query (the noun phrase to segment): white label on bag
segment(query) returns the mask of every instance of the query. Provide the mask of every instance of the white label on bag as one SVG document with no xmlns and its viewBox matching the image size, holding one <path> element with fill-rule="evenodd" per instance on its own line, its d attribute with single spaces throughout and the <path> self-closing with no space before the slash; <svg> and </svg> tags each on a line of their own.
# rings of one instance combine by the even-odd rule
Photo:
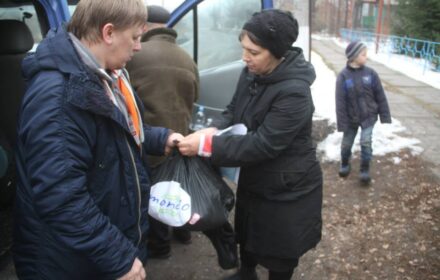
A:
<svg viewBox="0 0 440 280">
<path fill-rule="evenodd" d="M 180 183 L 173 181 L 163 181 L 157 183 L 151 187 L 150 195 L 149 208 L 148 212 L 150 216 L 168 225 L 177 227 L 185 224 L 191 219 L 191 199 L 188 193 L 180 187 Z"/>
</svg>

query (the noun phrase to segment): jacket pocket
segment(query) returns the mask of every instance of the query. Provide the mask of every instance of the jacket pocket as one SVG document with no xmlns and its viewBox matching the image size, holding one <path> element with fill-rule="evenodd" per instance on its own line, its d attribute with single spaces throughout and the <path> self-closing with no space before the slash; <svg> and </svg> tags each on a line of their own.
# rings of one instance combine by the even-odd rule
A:
<svg viewBox="0 0 440 280">
<path fill-rule="evenodd" d="M 117 220 L 115 221 L 114 222 L 121 231 L 128 236 L 133 240 L 137 237 L 133 235 L 132 231 L 131 234 L 127 232 L 127 230 L 135 226 L 136 222 L 135 216 L 133 215 L 134 213 L 131 206 L 128 201 L 127 196 L 127 194 L 122 194 L 120 198 L 120 203 L 118 209 Z M 115 207 L 117 207 L 116 204 Z"/>
<path fill-rule="evenodd" d="M 292 190 L 296 188 L 301 185 L 301 184 L 304 180 L 308 174 L 308 172 L 306 171 L 300 170 L 302 171 L 283 172 L 281 175 L 283 184 L 286 190 Z"/>
<path fill-rule="evenodd" d="M 112 145 L 107 145 L 104 149 L 96 154 L 96 159 L 88 174 L 88 189 L 93 197 L 94 197 L 99 201 L 106 193 L 111 191 L 111 186 L 119 181 L 118 174 L 119 176 L 117 165 L 118 167 L 118 161 L 115 149 Z"/>
<path fill-rule="evenodd" d="M 306 177 L 307 173 L 306 171 L 262 171 L 262 172 L 251 174 L 253 175 L 244 176 L 240 178 L 240 185 L 249 192 L 254 194 L 268 198 L 276 196 L 283 193 L 289 192 L 296 188 L 303 180 Z"/>
</svg>

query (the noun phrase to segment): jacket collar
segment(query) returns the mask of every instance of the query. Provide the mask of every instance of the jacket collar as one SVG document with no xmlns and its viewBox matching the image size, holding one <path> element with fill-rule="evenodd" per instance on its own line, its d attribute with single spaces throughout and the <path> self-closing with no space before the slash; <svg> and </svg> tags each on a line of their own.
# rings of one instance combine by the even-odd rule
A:
<svg viewBox="0 0 440 280">
<path fill-rule="evenodd" d="M 150 30 L 143 35 L 140 42 L 144 42 L 154 40 L 167 41 L 175 44 L 177 36 L 177 32 L 174 30 L 170 28 L 155 28 Z"/>
<path fill-rule="evenodd" d="M 81 60 L 85 65 L 87 67 L 91 70 L 101 78 L 109 82 L 113 82 L 111 77 L 101 66 L 96 58 L 90 51 L 74 34 L 70 33 L 68 33 L 72 41 L 73 46 Z"/>
<path fill-rule="evenodd" d="M 125 118 L 118 108 L 113 103 L 108 96 L 101 80 L 93 73 L 89 73 L 89 75 L 71 75 L 66 86 L 66 92 L 67 102 L 80 109 L 109 118 L 116 122 L 125 130 L 129 133 L 131 133 Z"/>
<path fill-rule="evenodd" d="M 348 69 L 352 71 L 357 71 L 361 70 L 365 68 L 365 65 L 362 65 L 358 67 L 352 67 L 348 61 L 346 65 L 347 69 Z"/>
<path fill-rule="evenodd" d="M 104 84 L 105 82 L 111 87 L 115 81 L 115 79 L 101 67 L 96 58 L 82 42 L 71 33 L 68 33 L 73 46 L 80 59 L 85 66 L 86 73 L 89 73 L 89 79 L 82 79 L 78 76 L 72 75 L 70 77 L 68 89 L 77 89 L 67 93 L 69 103 L 77 107 L 112 119 L 124 128 L 128 132 L 130 132 L 124 116 L 117 107 L 115 103 L 111 100 Z"/>
<path fill-rule="evenodd" d="M 54 71 L 62 74 L 65 78 L 67 84 L 65 88 L 65 100 L 77 108 L 110 118 L 116 122 L 122 127 L 129 132 L 126 122 L 122 114 L 112 102 L 107 95 L 102 78 L 91 66 L 93 61 L 90 59 L 90 66 L 83 61 L 84 56 L 90 55 L 86 48 L 82 49 L 80 45 L 76 47 L 73 39 L 66 30 L 66 25 L 50 30 L 45 39 L 39 45 L 35 53 L 28 56 L 23 60 L 23 72 L 25 79 L 30 80 L 39 73 L 45 71 Z"/>
</svg>

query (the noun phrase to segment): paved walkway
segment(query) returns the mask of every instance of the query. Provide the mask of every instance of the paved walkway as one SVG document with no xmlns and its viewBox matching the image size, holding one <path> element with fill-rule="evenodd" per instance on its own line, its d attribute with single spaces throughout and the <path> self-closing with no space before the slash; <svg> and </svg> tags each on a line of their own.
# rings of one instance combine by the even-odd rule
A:
<svg viewBox="0 0 440 280">
<path fill-rule="evenodd" d="M 408 132 L 411 136 L 420 140 L 420 146 L 425 150 L 421 155 L 423 159 L 432 164 L 431 168 L 436 175 L 440 178 L 440 90 L 432 87 L 422 82 L 417 81 L 403 74 L 388 68 L 382 64 L 369 60 L 368 64 L 377 71 L 381 79 L 385 89 L 390 107 L 392 117 L 397 119 L 406 127 Z M 321 56 L 329 68 L 337 73 L 345 67 L 346 61 L 344 49 L 331 40 L 312 40 L 312 49 Z"/>
</svg>

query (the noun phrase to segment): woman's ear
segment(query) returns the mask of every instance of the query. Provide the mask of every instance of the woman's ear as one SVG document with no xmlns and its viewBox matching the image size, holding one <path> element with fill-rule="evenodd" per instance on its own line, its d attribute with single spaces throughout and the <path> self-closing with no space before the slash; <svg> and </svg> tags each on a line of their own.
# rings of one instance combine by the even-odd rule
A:
<svg viewBox="0 0 440 280">
<path fill-rule="evenodd" d="M 104 25 L 101 30 L 102 34 L 102 40 L 107 44 L 111 44 L 113 43 L 114 35 L 114 26 L 112 23 L 108 23 Z"/>
</svg>

